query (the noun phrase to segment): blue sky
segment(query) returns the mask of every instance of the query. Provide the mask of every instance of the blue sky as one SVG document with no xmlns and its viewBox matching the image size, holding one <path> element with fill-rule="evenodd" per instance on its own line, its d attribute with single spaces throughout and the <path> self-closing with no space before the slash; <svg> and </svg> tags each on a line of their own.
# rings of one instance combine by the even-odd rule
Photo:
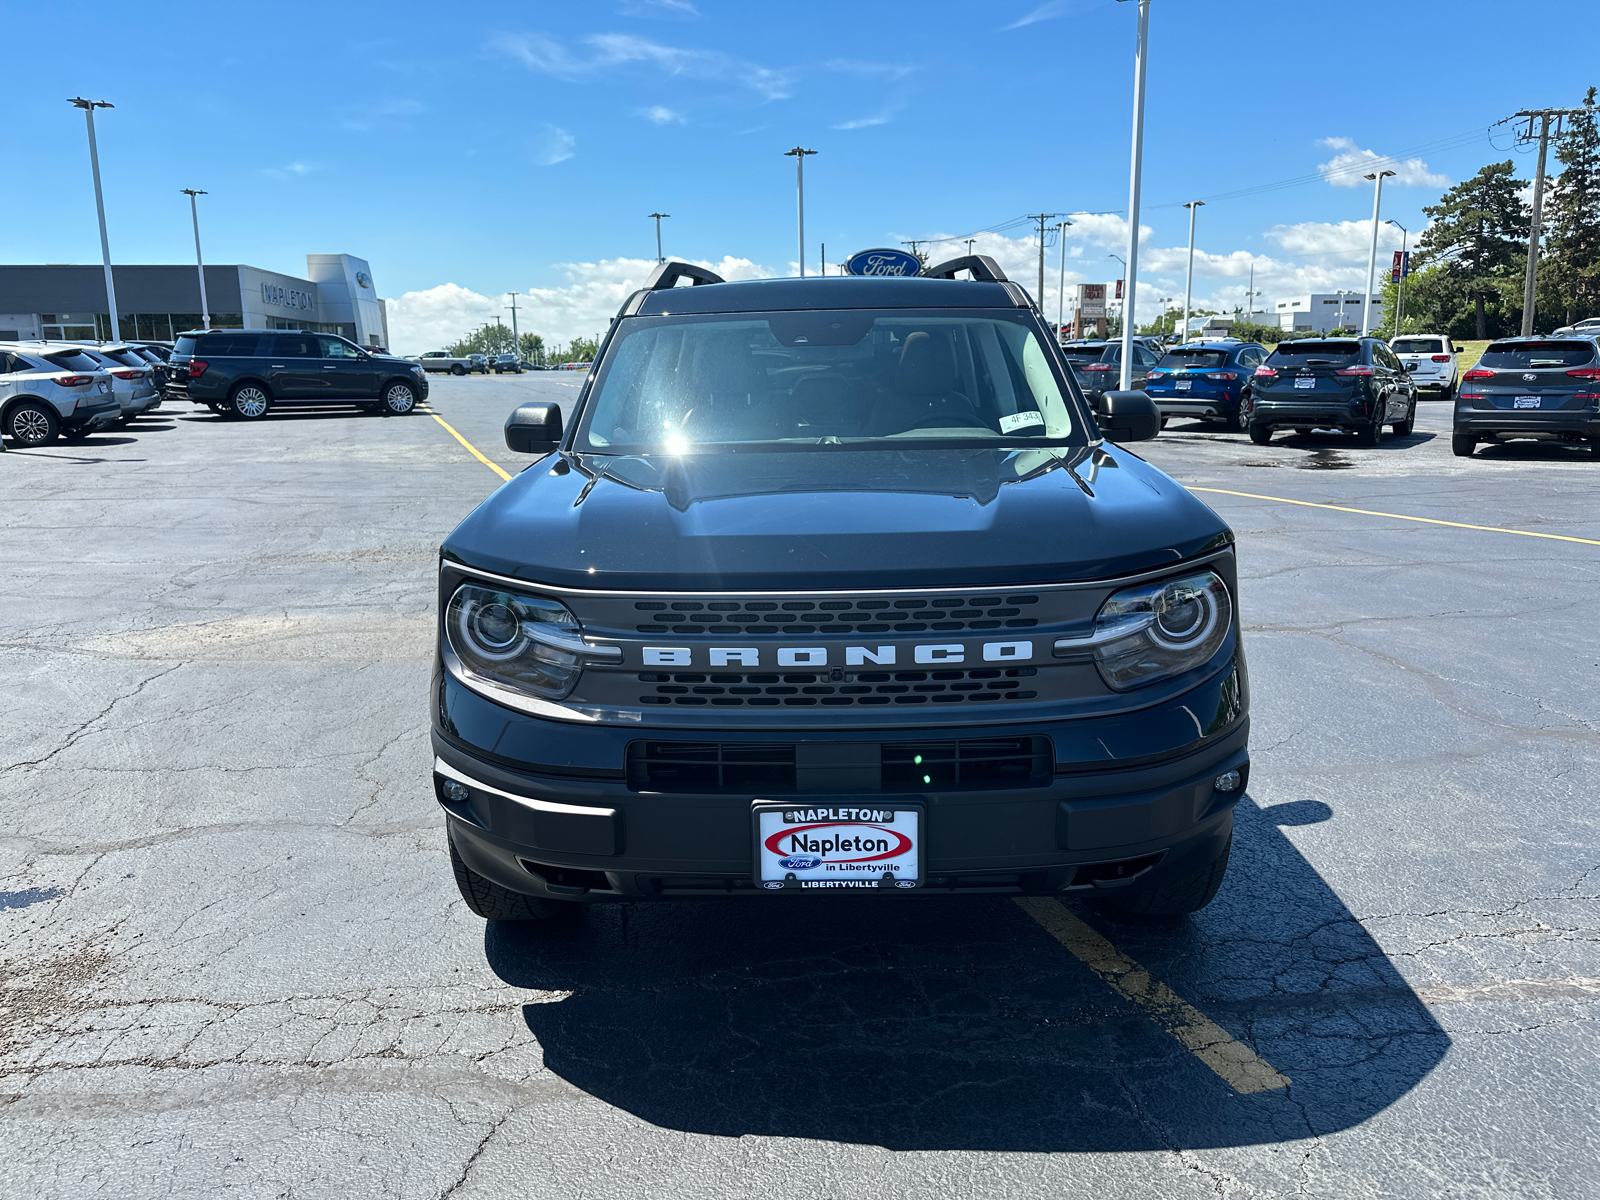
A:
<svg viewBox="0 0 1600 1200">
<path fill-rule="evenodd" d="M 1104 0 L 760 4 L 662 0 L 448 6 L 412 3 L 134 6 L 85 0 L 63 41 L 60 14 L 38 5 L 9 15 L 13 43 L 42 49 L 10 58 L 7 108 L 14 149 L 4 220 L 7 262 L 96 262 L 98 247 L 82 119 L 64 100 L 78 93 L 117 104 L 97 121 L 114 262 L 192 262 L 185 187 L 200 187 L 206 258 L 303 273 L 305 253 L 345 251 L 370 259 L 380 293 L 390 299 L 395 349 L 421 351 L 490 317 L 511 289 L 528 292 L 525 322 L 557 339 L 597 330 L 654 259 L 653 211 L 664 211 L 666 252 L 750 276 L 793 272 L 794 163 L 781 152 L 799 142 L 820 152 L 807 161 L 808 259 L 826 241 L 830 260 L 864 247 L 992 229 L 1027 212 L 1081 213 L 1068 241 L 1068 282 L 1114 280 L 1125 226 L 1135 4 Z M 1147 120 L 1144 305 L 1182 291 L 1187 198 L 1202 197 L 1195 295 L 1230 307 L 1242 299 L 1252 261 L 1265 299 L 1313 288 L 1359 287 L 1365 268 L 1371 185 L 1337 169 L 1371 152 L 1408 159 L 1385 190 L 1384 213 L 1419 231 L 1422 206 L 1485 163 L 1513 155 L 1530 175 L 1533 159 L 1485 127 L 1522 107 L 1576 104 L 1600 74 L 1571 21 L 1585 6 L 1565 0 L 1523 0 L 1508 37 L 1506 8 L 1477 0 L 1347 0 L 1338 6 L 1249 0 L 1153 0 Z M 1037 246 L 1018 225 L 979 242 L 1026 282 Z M 1057 252 L 1052 248 L 1045 307 L 1054 314 Z"/>
</svg>

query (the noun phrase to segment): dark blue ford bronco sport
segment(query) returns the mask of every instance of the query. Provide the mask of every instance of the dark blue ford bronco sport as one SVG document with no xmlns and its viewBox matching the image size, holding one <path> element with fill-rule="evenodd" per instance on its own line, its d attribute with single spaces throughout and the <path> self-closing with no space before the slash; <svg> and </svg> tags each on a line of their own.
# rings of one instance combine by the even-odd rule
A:
<svg viewBox="0 0 1600 1200">
<path fill-rule="evenodd" d="M 446 813 L 453 871 L 469 909 L 488 919 L 535 920 L 584 902 L 852 890 L 880 895 L 1090 893 L 1140 915 L 1190 913 L 1212 899 L 1227 867 L 1234 806 L 1247 783 L 1248 686 L 1239 630 L 1233 534 L 1217 515 L 1166 475 L 1112 442 L 1153 438 L 1160 418 L 1144 393 L 1110 392 L 1097 422 L 1028 295 L 985 256 L 932 266 L 916 278 L 844 277 L 730 283 L 687 263 L 665 263 L 613 321 L 567 429 L 556 405 L 524 404 L 506 422 L 510 449 L 545 456 L 468 515 L 441 548 L 437 661 L 431 691 L 434 793 Z"/>
</svg>

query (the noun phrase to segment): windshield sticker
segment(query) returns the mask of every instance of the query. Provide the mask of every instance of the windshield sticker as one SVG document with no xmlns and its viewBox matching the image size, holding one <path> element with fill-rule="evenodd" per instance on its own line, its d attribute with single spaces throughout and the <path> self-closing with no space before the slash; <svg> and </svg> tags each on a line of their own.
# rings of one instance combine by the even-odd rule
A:
<svg viewBox="0 0 1600 1200">
<path fill-rule="evenodd" d="M 1002 432 L 1007 433 L 1014 432 L 1019 429 L 1036 426 L 1043 426 L 1045 422 L 1043 417 L 1038 411 L 1024 411 L 1000 417 L 999 424 Z"/>
</svg>

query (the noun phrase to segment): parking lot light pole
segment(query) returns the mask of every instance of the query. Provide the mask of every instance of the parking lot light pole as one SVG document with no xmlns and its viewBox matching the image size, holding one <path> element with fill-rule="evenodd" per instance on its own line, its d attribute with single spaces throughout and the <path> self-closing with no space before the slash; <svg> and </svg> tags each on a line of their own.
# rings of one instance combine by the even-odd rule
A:
<svg viewBox="0 0 1600 1200">
<path fill-rule="evenodd" d="M 513 351 L 517 359 L 517 372 L 520 373 L 522 356 L 517 316 L 517 293 L 510 293 L 511 303 L 508 307 L 511 313 L 513 329 Z"/>
<path fill-rule="evenodd" d="M 805 278 L 804 236 L 804 208 L 803 165 L 804 157 L 817 154 L 817 151 L 797 146 L 785 152 L 785 156 L 792 156 L 796 158 L 797 170 L 798 239 L 799 263 L 799 277 Z"/>
<path fill-rule="evenodd" d="M 655 212 L 648 215 L 655 220 L 655 226 L 658 255 L 658 264 L 664 262 L 664 257 L 662 251 L 661 226 L 661 220 L 670 217 L 670 214 Z"/>
<path fill-rule="evenodd" d="M 181 189 L 181 193 L 190 197 L 196 251 L 197 271 L 199 285 L 202 325 L 205 330 L 210 331 L 209 313 L 197 213 L 197 195 L 209 194 L 203 190 L 189 189 Z"/>
<path fill-rule="evenodd" d="M 1371 246 L 1369 258 L 1369 268 L 1363 300 L 1361 336 L 1366 337 L 1370 331 L 1371 295 L 1375 280 L 1378 235 L 1379 231 L 1382 183 L 1383 179 L 1395 175 L 1395 171 L 1385 170 L 1380 172 L 1365 174 L 1364 179 L 1375 181 L 1375 192 L 1373 213 Z"/>
<path fill-rule="evenodd" d="M 1190 212 L 1190 220 L 1188 254 L 1188 261 L 1184 302 L 1183 326 L 1180 344 L 1186 342 L 1188 337 L 1192 290 L 1192 278 L 1195 237 L 1196 216 L 1198 207 L 1203 206 L 1205 202 L 1197 199 L 1184 205 Z"/>
<path fill-rule="evenodd" d="M 1069 221 L 1063 219 L 1058 226 L 1060 245 L 1060 261 L 1058 291 L 1058 310 L 1057 335 L 1058 341 L 1064 320 L 1065 270 L 1066 247 L 1065 242 L 1065 230 L 1073 224 Z"/>
<path fill-rule="evenodd" d="M 1134 106 L 1130 170 L 1129 225 L 1125 288 L 1122 312 L 1122 352 L 1120 390 L 1130 390 L 1132 376 L 1132 352 L 1136 303 L 1145 94 L 1148 36 L 1149 0 L 1138 0 L 1138 14 L 1134 82 Z"/>
<path fill-rule="evenodd" d="M 1408 251 L 1408 229 L 1396 221 L 1390 219 L 1385 222 L 1401 229 L 1403 236 L 1401 262 L 1397 284 L 1397 297 L 1394 330 L 1394 336 L 1398 337 L 1402 334 L 1403 306 L 1403 289 L 1408 263 L 1407 255 Z"/>
<path fill-rule="evenodd" d="M 119 317 L 115 295 L 98 159 L 93 113 L 96 108 L 114 108 L 110 102 L 92 101 L 79 97 L 68 101 L 85 112 L 93 180 L 97 209 L 110 323 L 110 340 L 115 341 L 120 337 Z"/>
</svg>

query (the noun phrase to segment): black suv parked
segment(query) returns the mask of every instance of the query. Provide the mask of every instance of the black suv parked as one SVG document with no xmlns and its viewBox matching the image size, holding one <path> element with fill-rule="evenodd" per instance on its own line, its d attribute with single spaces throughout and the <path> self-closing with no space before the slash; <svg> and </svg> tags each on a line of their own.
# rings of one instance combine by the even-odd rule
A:
<svg viewBox="0 0 1600 1200">
<path fill-rule="evenodd" d="M 1456 456 L 1470 456 L 1480 441 L 1493 442 L 1516 438 L 1556 439 L 1586 444 L 1594 455 L 1600 458 L 1600 353 L 1594 340 L 1586 338 L 1517 337 L 1491 343 L 1476 366 L 1461 376 L 1454 413 L 1452 448 Z"/>
<path fill-rule="evenodd" d="M 263 331 L 232 329 L 212 332 L 190 331 L 179 335 L 169 362 L 166 395 L 204 405 L 216 413 L 250 419 L 261 418 L 276 403 L 347 401 L 386 415 L 410 413 L 428 394 L 428 383 L 421 367 L 416 362 L 370 353 L 337 336 L 293 331 Z"/>
<path fill-rule="evenodd" d="M 1227 865 L 1234 807 L 1247 781 L 1248 690 L 1237 615 L 1233 535 L 1217 515 L 1162 472 L 1104 438 L 1153 438 L 1159 417 L 1145 394 L 1111 391 L 1096 422 L 1029 295 L 977 255 L 926 269 L 920 278 L 837 277 L 729 283 L 686 263 L 664 263 L 612 323 L 567 429 L 555 404 L 526 403 L 506 423 L 511 450 L 554 457 L 517 475 L 454 530 L 440 551 L 438 652 L 430 696 L 436 798 L 445 811 L 455 876 L 469 909 L 487 918 L 532 919 L 580 902 L 744 895 L 805 896 L 840 888 L 857 897 L 1080 891 L 1140 913 L 1188 913 L 1212 899 Z"/>
<path fill-rule="evenodd" d="M 1302 434 L 1321 428 L 1355 431 L 1362 445 L 1377 446 L 1385 425 L 1392 425 L 1396 435 L 1409 436 L 1415 420 L 1416 388 L 1406 368 L 1381 339 L 1367 338 L 1307 339 L 1279 343 L 1264 365 L 1256 369 L 1252 382 L 1248 433 L 1255 444 L 1268 444 L 1275 430 L 1287 426 Z"/>
</svg>

